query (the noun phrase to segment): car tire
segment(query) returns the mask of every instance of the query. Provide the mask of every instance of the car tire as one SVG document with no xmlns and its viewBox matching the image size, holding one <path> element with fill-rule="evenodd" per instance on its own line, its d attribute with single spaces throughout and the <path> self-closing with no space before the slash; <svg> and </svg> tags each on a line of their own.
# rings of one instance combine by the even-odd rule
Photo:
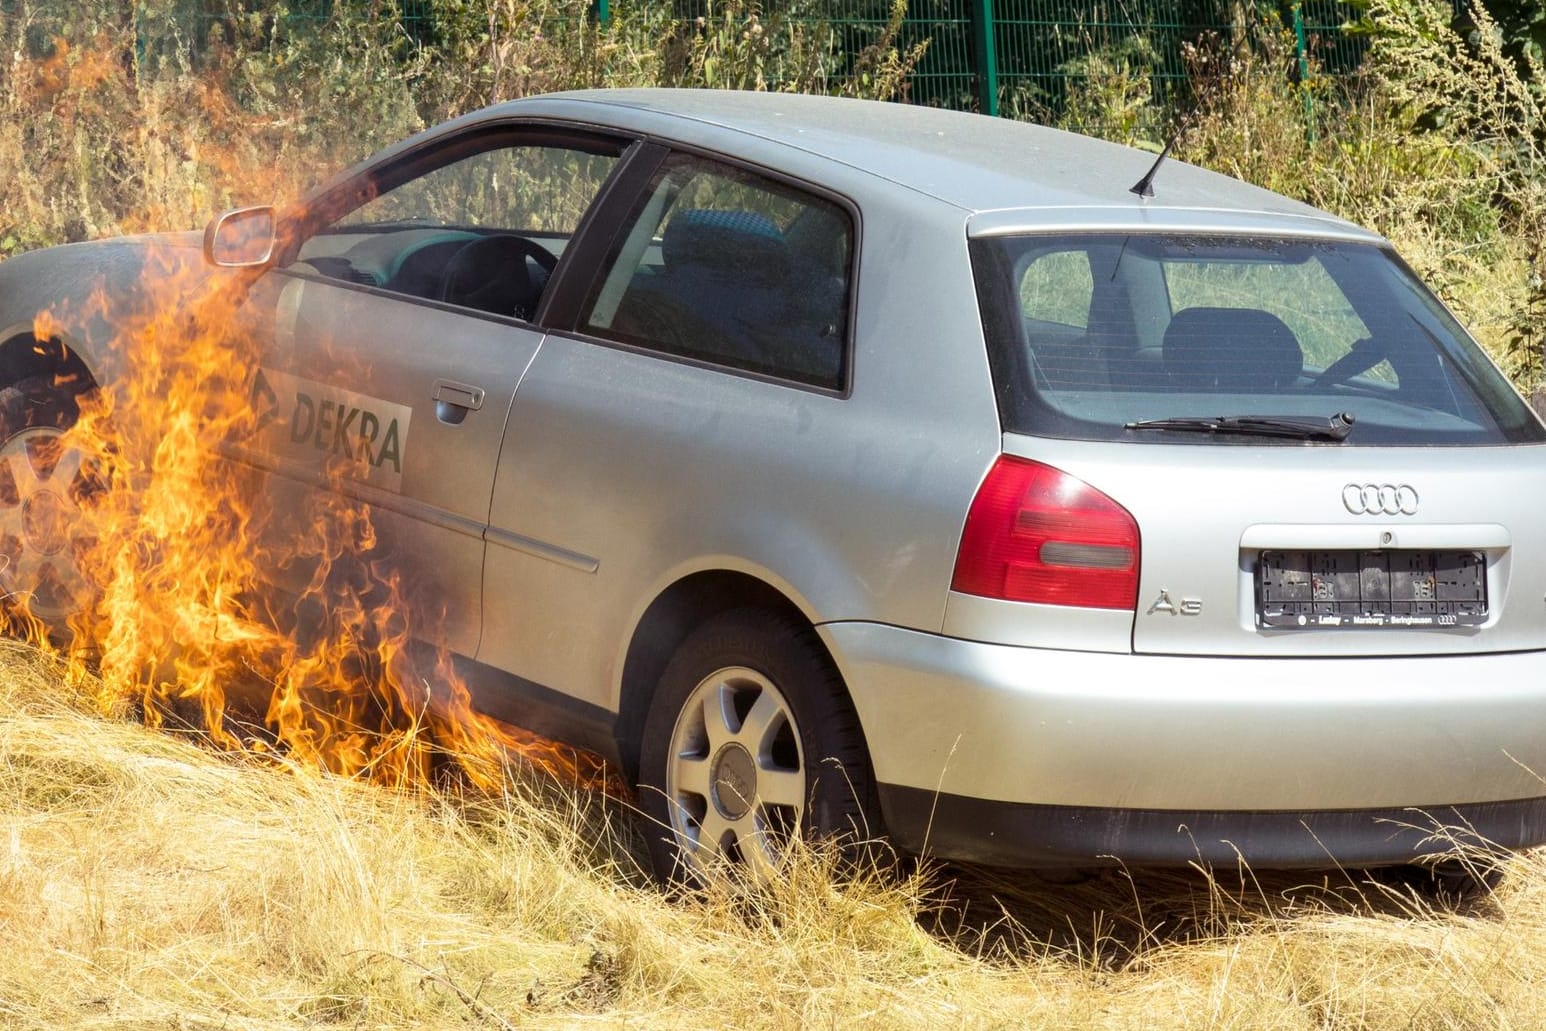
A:
<svg viewBox="0 0 1546 1031">
<path fill-rule="evenodd" d="M 35 617 L 56 641 L 68 638 L 67 621 L 88 603 L 91 591 L 81 564 L 82 554 L 92 543 L 82 512 L 103 485 L 86 456 L 69 442 L 66 433 L 79 415 L 74 398 L 55 391 L 49 377 L 33 377 L 0 390 L 0 586 L 8 615 L 22 615 L 18 630 L 31 634 L 24 615 Z"/>
<path fill-rule="evenodd" d="M 652 867 L 664 883 L 690 886 L 725 877 L 737 882 L 763 883 L 775 876 L 790 844 L 800 836 L 837 839 L 849 851 L 878 835 L 874 783 L 859 721 L 838 673 L 812 628 L 791 617 L 756 609 L 731 610 L 706 622 L 685 639 L 666 666 L 646 717 L 640 749 L 640 802 L 649 823 L 647 834 Z"/>
</svg>

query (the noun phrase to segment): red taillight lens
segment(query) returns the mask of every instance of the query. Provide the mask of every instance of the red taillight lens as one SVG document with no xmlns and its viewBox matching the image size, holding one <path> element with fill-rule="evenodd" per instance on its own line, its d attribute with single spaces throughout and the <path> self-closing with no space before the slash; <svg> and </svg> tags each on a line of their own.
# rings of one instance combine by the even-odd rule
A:
<svg viewBox="0 0 1546 1031">
<path fill-rule="evenodd" d="M 1134 518 L 1113 500 L 1082 481 L 1050 466 L 1000 455 L 977 492 L 966 521 L 952 585 L 954 591 L 1007 600 L 1092 608 L 1133 609 L 1136 604 L 1139 558 L 1139 532 Z"/>
</svg>

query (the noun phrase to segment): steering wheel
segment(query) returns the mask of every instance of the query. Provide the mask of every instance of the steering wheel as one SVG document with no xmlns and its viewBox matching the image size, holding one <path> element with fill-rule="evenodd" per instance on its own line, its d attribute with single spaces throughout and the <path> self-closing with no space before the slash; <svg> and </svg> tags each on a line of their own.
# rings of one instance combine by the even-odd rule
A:
<svg viewBox="0 0 1546 1031">
<path fill-rule="evenodd" d="M 541 294 L 542 285 L 533 281 L 527 262 L 532 259 L 549 276 L 557 265 L 557 256 L 527 238 L 511 234 L 502 234 L 482 237 L 468 242 L 454 252 L 442 271 L 438 300 L 481 311 L 530 320 Z"/>
</svg>

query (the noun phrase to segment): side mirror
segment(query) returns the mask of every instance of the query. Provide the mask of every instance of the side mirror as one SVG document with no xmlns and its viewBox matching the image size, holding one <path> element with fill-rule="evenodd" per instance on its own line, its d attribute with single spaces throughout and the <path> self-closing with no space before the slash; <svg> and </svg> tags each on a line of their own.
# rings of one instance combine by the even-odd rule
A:
<svg viewBox="0 0 1546 1031">
<path fill-rule="evenodd" d="M 206 227 L 203 240 L 203 250 L 206 261 L 212 265 L 224 268 L 250 268 L 263 266 L 271 260 L 276 238 L 276 210 L 270 206 L 259 206 L 227 211 L 215 217 Z"/>
</svg>

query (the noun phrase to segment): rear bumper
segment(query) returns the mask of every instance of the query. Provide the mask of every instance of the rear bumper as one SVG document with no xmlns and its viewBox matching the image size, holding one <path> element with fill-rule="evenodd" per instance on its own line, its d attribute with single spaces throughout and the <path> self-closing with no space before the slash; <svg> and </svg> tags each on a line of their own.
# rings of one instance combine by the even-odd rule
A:
<svg viewBox="0 0 1546 1031">
<path fill-rule="evenodd" d="M 1477 805 L 1309 812 L 1193 812 L 1053 806 L 994 802 L 882 784 L 881 801 L 890 837 L 904 851 L 995 865 L 1020 867 L 1086 865 L 1117 861 L 1135 865 L 1177 866 L 1186 864 L 1231 865 L 1242 859 L 1260 868 L 1314 868 L 1379 865 L 1465 850 L 1473 854 L 1529 846 L 1546 840 L 1546 797 Z"/>
<path fill-rule="evenodd" d="M 1423 844 L 1442 826 L 1513 849 L 1546 841 L 1546 766 L 1546 652 L 1401 658 L 1249 659 L 1111 654 L 985 644 L 874 624 L 840 623 L 820 628 L 853 695 L 867 739 L 890 833 L 905 848 L 989 862 L 1025 864 L 1087 861 L 1106 856 L 1133 862 L 1231 861 L 1238 855 L 1262 867 L 1397 862 L 1450 847 L 1443 839 Z"/>
</svg>

